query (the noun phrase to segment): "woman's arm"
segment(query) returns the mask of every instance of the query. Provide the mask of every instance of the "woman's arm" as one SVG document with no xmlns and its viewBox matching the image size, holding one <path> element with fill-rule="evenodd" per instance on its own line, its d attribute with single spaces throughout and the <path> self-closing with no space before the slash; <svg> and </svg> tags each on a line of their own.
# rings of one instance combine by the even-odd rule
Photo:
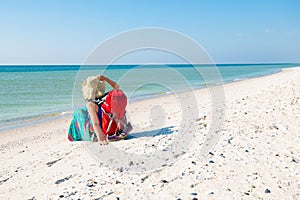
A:
<svg viewBox="0 0 300 200">
<path fill-rule="evenodd" d="M 119 85 L 115 82 L 108 78 L 102 75 L 99 75 L 98 78 L 100 81 L 105 81 L 109 84 L 110 84 L 112 88 L 116 90 L 119 89 Z"/>
<path fill-rule="evenodd" d="M 93 125 L 93 127 L 97 136 L 98 140 L 101 145 L 105 145 L 109 143 L 108 142 L 105 135 L 100 127 L 100 123 L 98 117 L 97 110 L 98 112 L 98 105 L 92 102 L 88 102 L 87 105 L 88 111 L 92 121 Z"/>
</svg>

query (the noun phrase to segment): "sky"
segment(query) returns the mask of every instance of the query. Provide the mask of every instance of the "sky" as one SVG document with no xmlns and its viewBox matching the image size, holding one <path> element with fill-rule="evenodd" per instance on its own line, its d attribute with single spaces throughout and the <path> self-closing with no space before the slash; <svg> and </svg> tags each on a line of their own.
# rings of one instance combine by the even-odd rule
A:
<svg viewBox="0 0 300 200">
<path fill-rule="evenodd" d="M 202 46 L 207 53 L 215 63 L 300 63 L 300 0 L 294 0 L 205 0 L 190 0 L 186 1 L 178 0 L 112 0 L 108 1 L 96 0 L 0 0 L 0 64 L 81 64 L 97 46 L 115 35 L 134 29 L 148 27 L 157 27 L 176 31 L 189 37 Z M 181 61 L 178 57 L 164 53 L 147 51 L 129 55 L 119 61 L 126 63 L 157 62 L 176 63 Z"/>
</svg>

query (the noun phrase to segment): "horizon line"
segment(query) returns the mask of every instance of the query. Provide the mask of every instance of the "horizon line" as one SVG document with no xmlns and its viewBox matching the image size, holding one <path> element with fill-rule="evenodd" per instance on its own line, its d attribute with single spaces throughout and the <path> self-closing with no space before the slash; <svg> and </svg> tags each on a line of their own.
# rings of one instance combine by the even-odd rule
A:
<svg viewBox="0 0 300 200">
<path fill-rule="evenodd" d="M 192 63 L 194 64 L 190 63 L 126 63 L 114 64 L 110 64 L 111 66 L 124 65 L 221 65 L 240 64 L 300 64 L 300 61 L 299 63 L 297 62 L 254 62 L 252 63 L 246 62 L 244 63 Z M 60 64 L 54 63 L 56 64 L 0 64 L 0 66 L 28 66 L 32 65 L 37 66 L 44 66 L 48 65 L 53 66 L 78 66 L 87 65 L 91 66 L 96 65 L 94 66 L 101 65 L 108 65 L 106 64 L 69 64 L 71 63 L 64 64 Z"/>
</svg>

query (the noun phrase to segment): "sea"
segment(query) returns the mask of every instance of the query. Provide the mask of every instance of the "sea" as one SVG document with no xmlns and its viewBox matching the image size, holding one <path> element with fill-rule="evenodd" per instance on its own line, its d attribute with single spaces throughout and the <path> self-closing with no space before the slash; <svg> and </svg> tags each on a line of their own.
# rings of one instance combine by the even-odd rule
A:
<svg viewBox="0 0 300 200">
<path fill-rule="evenodd" d="M 104 75 L 119 83 L 121 87 L 128 96 L 129 102 L 133 101 L 137 101 L 179 91 L 202 88 L 217 84 L 227 83 L 262 76 L 273 74 L 282 71 L 280 69 L 300 66 L 300 63 L 273 63 L 271 64 L 227 64 L 205 65 L 178 64 L 162 65 L 155 64 L 149 65 L 112 65 L 108 66 L 100 65 L 8 65 L 0 65 L 0 131 L 11 129 L 21 126 L 37 123 L 47 120 L 62 117 L 67 115 L 71 115 L 73 109 L 85 105 L 81 94 L 81 84 L 84 79 L 92 75 Z M 109 85 L 106 90 L 110 90 Z"/>
</svg>

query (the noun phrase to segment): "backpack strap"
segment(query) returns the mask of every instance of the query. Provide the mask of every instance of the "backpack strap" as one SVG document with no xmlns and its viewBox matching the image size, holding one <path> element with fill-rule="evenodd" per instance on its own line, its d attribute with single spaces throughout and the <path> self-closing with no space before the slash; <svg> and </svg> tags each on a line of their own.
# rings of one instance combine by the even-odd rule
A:
<svg viewBox="0 0 300 200">
<path fill-rule="evenodd" d="M 106 92 L 104 95 L 97 99 L 92 99 L 88 100 L 88 102 L 92 102 L 98 105 L 100 105 L 105 101 L 106 97 L 107 96 L 109 92 Z"/>
<path fill-rule="evenodd" d="M 99 107 L 98 105 L 98 112 L 97 112 L 100 126 L 101 130 L 102 128 L 102 111 L 101 106 Z"/>
</svg>

